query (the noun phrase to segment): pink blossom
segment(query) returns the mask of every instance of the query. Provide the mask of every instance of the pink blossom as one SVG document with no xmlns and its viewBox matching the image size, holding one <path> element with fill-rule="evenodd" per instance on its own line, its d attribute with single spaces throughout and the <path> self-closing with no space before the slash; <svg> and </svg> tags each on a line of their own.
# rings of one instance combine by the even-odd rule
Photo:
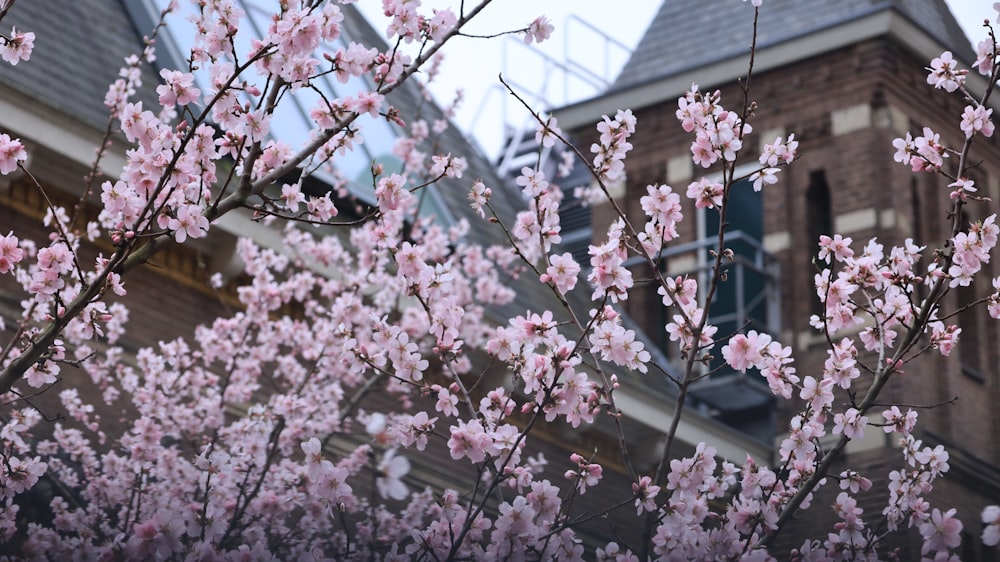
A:
<svg viewBox="0 0 1000 562">
<path fill-rule="evenodd" d="M 939 552 L 958 547 L 961 542 L 961 532 L 963 528 L 962 522 L 955 517 L 956 509 L 951 509 L 943 513 L 939 509 L 934 508 L 929 518 L 919 525 L 919 530 L 924 539 L 921 551 L 923 555 L 932 551 Z"/>
<path fill-rule="evenodd" d="M 593 295 L 595 300 L 602 295 L 607 295 L 613 303 L 628 299 L 628 290 L 633 284 L 632 272 L 623 265 L 625 261 L 621 253 L 616 248 L 612 248 L 610 243 L 600 246 L 590 246 L 591 262 L 591 272 L 588 279 L 595 288 Z"/>
<path fill-rule="evenodd" d="M 301 192 L 300 185 L 296 183 L 294 184 L 286 184 L 282 185 L 280 198 L 281 198 L 284 208 L 293 213 L 298 213 L 299 204 L 305 202 L 305 197 Z"/>
<path fill-rule="evenodd" d="M 447 155 L 435 155 L 431 157 L 433 164 L 430 170 L 431 177 L 446 177 L 461 178 L 467 165 L 466 160 L 460 157 L 453 157 L 450 153 Z"/>
<path fill-rule="evenodd" d="M 897 406 L 892 406 L 887 410 L 883 411 L 882 415 L 885 420 L 884 432 L 889 433 L 895 431 L 900 433 L 909 434 L 913 429 L 917 420 L 917 413 L 912 410 L 908 410 L 906 414 L 902 414 Z"/>
<path fill-rule="evenodd" d="M 441 42 L 449 32 L 451 32 L 457 22 L 457 18 L 453 12 L 449 9 L 439 10 L 435 9 L 433 17 L 429 20 L 428 25 L 427 33 L 434 42 Z"/>
<path fill-rule="evenodd" d="M 578 467 L 574 470 L 568 470 L 563 476 L 569 480 L 575 480 L 578 493 L 582 495 L 586 493 L 587 488 L 595 486 L 602 478 L 603 468 L 598 464 L 587 462 L 584 458 L 574 452 L 570 457 L 571 462 L 575 463 Z"/>
<path fill-rule="evenodd" d="M 634 331 L 628 330 L 612 321 L 600 322 L 595 326 L 589 340 L 595 351 L 599 352 L 603 359 L 645 373 L 648 369 L 646 364 L 650 359 L 650 353 L 644 349 L 644 344 L 636 340 Z"/>
<path fill-rule="evenodd" d="M 831 255 L 841 262 L 845 261 L 854 256 L 854 253 L 850 246 L 853 241 L 850 237 L 843 237 L 839 234 L 835 234 L 832 238 L 826 235 L 821 235 L 819 241 L 820 249 L 818 258 L 829 264 Z"/>
<path fill-rule="evenodd" d="M 528 198 L 535 198 L 541 195 L 548 187 L 548 183 L 545 178 L 545 173 L 540 170 L 536 170 L 525 166 L 521 171 L 521 175 L 516 178 L 515 183 L 523 188 L 524 195 Z"/>
<path fill-rule="evenodd" d="M 410 463 L 406 457 L 396 456 L 395 448 L 386 451 L 378 464 L 376 482 L 377 489 L 382 497 L 400 500 L 404 499 L 408 493 L 408 488 L 401 480 L 410 470 Z"/>
<path fill-rule="evenodd" d="M 962 330 L 956 325 L 945 326 L 944 322 L 936 321 L 930 324 L 929 328 L 931 332 L 931 345 L 940 352 L 942 356 L 947 357 L 951 354 L 957 342 Z"/>
<path fill-rule="evenodd" d="M 983 510 L 981 517 L 984 527 L 982 538 L 983 543 L 989 546 L 995 546 L 1000 543 L 1000 506 L 990 505 Z"/>
<path fill-rule="evenodd" d="M 499 516 L 496 521 L 495 528 L 506 535 L 516 537 L 529 534 L 535 515 L 535 511 L 524 496 L 519 496 L 514 499 L 512 503 L 504 502 L 499 507 Z"/>
<path fill-rule="evenodd" d="M 247 112 L 243 114 L 243 119 L 240 127 L 241 131 L 247 135 L 252 142 L 258 142 L 265 141 L 270 129 L 270 115 L 261 110 L 257 110 L 252 112 Z"/>
<path fill-rule="evenodd" d="M 535 141 L 544 147 L 552 147 L 559 136 L 561 136 L 562 132 L 557 125 L 557 118 L 549 116 L 543 122 L 539 122 L 536 126 L 536 134 Z"/>
<path fill-rule="evenodd" d="M 23 459 L 10 455 L 0 467 L 0 476 L 4 483 L 4 496 L 11 497 L 31 489 L 45 472 L 48 465 L 37 456 L 31 458 Z"/>
<path fill-rule="evenodd" d="M 629 549 L 623 550 L 615 541 L 607 544 L 604 548 L 599 548 L 596 550 L 597 562 L 639 562 L 639 558 Z"/>
<path fill-rule="evenodd" d="M 624 171 L 624 159 L 626 155 L 633 147 L 628 140 L 635 130 L 636 121 L 630 110 L 621 110 L 616 113 L 614 120 L 606 115 L 602 116 L 602 121 L 597 124 L 597 129 L 600 134 L 599 143 L 592 144 L 590 151 L 596 155 L 593 162 L 593 169 L 602 179 L 613 182 L 618 181 L 622 178 Z"/>
<path fill-rule="evenodd" d="M 778 180 L 777 175 L 780 169 L 776 168 L 765 168 L 757 172 L 754 172 L 750 177 L 754 191 L 760 192 L 764 185 L 771 185 L 776 184 Z"/>
<path fill-rule="evenodd" d="M 458 421 L 458 424 L 450 427 L 451 436 L 448 441 L 451 456 L 455 461 L 467 457 L 474 463 L 482 462 L 485 458 L 487 445 L 490 440 L 485 433 L 482 425 L 477 419 L 467 422 Z"/>
<path fill-rule="evenodd" d="M 551 282 L 561 294 L 565 294 L 572 290 L 575 286 L 580 272 L 580 267 L 573 258 L 571 254 L 567 252 L 560 255 L 554 255 L 549 258 L 549 266 L 543 276 L 543 282 Z"/>
<path fill-rule="evenodd" d="M 809 401 L 814 411 L 820 411 L 831 404 L 833 400 L 833 395 L 832 390 L 833 384 L 833 380 L 826 378 L 818 381 L 811 376 L 807 376 L 803 379 L 802 386 L 799 397 L 805 400 Z"/>
<path fill-rule="evenodd" d="M 638 516 L 644 511 L 651 512 L 656 509 L 656 498 L 660 491 L 660 487 L 652 484 L 652 479 L 648 476 L 642 476 L 637 483 L 633 483 L 632 488 L 636 498 L 635 504 Z"/>
<path fill-rule="evenodd" d="M 423 258 L 423 247 L 407 242 L 403 242 L 400 249 L 396 254 L 396 261 L 400 275 L 412 281 L 417 281 L 422 274 L 426 272 L 428 267 Z"/>
<path fill-rule="evenodd" d="M 973 65 L 979 73 L 985 76 L 989 75 L 996 61 L 997 56 L 995 43 L 991 38 L 987 38 L 980 41 L 977 46 L 977 58 Z"/>
<path fill-rule="evenodd" d="M 696 207 L 701 208 L 714 208 L 721 207 L 724 191 L 723 185 L 705 178 L 702 178 L 688 185 L 687 196 L 691 199 L 695 200 Z"/>
<path fill-rule="evenodd" d="M 198 88 L 194 86 L 194 76 L 189 73 L 185 73 L 178 71 L 163 69 L 160 73 L 166 84 L 157 87 L 156 91 L 159 96 L 160 103 L 165 106 L 186 105 L 195 101 L 200 97 L 201 92 Z"/>
<path fill-rule="evenodd" d="M 789 134 L 787 141 L 783 142 L 781 137 L 777 137 L 773 143 L 765 145 L 761 155 L 758 160 L 762 166 L 774 168 L 780 162 L 786 164 L 791 164 L 797 153 L 798 143 L 795 139 L 795 134 Z"/>
<path fill-rule="evenodd" d="M 174 238 L 179 243 L 183 243 L 188 237 L 195 238 L 200 238 L 206 236 L 209 226 L 208 219 L 204 216 L 200 207 L 196 205 L 181 205 L 176 212 L 176 217 L 169 219 L 167 226 L 168 229 L 174 232 Z"/>
<path fill-rule="evenodd" d="M 843 434 L 850 439 L 863 439 L 864 432 L 864 428 L 867 423 L 867 416 L 861 416 L 859 411 L 854 408 L 850 408 L 843 413 L 837 413 L 834 417 L 834 424 L 833 434 Z"/>
<path fill-rule="evenodd" d="M 47 474 L 81 501 L 52 500 L 52 521 L 34 522 L 13 503 L 0 514 L 0 543 L 27 527 L 21 553 L 28 557 L 246 559 L 382 556 L 388 559 L 582 559 L 585 554 L 573 523 L 598 514 L 570 497 L 599 494 L 655 520 L 655 534 L 641 550 L 666 559 L 769 559 L 759 542 L 774 533 L 787 502 L 818 476 L 837 481 L 836 523 L 789 558 L 845 558 L 872 550 L 873 541 L 909 522 L 925 538 L 924 555 L 946 559 L 962 530 L 952 511 L 941 512 L 923 498 L 949 466 L 948 451 L 913 439 L 917 415 L 896 406 L 874 410 L 886 433 L 900 432 L 903 469 L 890 472 L 883 514 L 862 512 L 858 496 L 874 488 L 867 476 L 848 468 L 838 475 L 815 472 L 838 434 L 860 440 L 869 419 L 852 403 L 867 372 L 894 373 L 927 347 L 953 354 L 960 330 L 946 324 L 954 308 L 917 300 L 948 285 L 971 285 L 990 260 L 1000 231 L 991 215 L 930 252 L 910 239 L 888 251 L 874 238 L 855 254 L 851 239 L 831 233 L 820 238 L 816 291 L 824 305 L 810 324 L 829 349 L 808 354 L 809 375 L 798 376 L 791 348 L 745 325 L 722 334 L 709 322 L 709 277 L 665 275 L 686 260 L 635 268 L 637 256 L 659 260 L 683 230 L 680 194 L 655 182 L 613 214 L 589 251 L 591 293 L 565 298 L 566 310 L 543 306 L 514 316 L 496 316 L 516 304 L 514 289 L 539 291 L 557 304 L 575 287 L 583 264 L 551 248 L 561 240 L 562 195 L 547 166 L 526 167 L 517 180 L 528 200 L 504 202 L 490 222 L 439 224 L 414 209 L 424 187 L 407 187 L 439 176 L 461 178 L 467 162 L 433 146 L 448 129 L 452 109 L 406 125 L 382 95 L 416 71 L 432 78 L 435 64 L 417 69 L 428 44 L 449 38 L 460 22 L 452 11 L 424 8 L 419 0 L 382 0 L 392 47 L 385 51 L 343 41 L 337 3 L 282 3 L 262 41 L 241 40 L 246 14 L 231 0 L 213 0 L 193 9 L 195 47 L 183 57 L 206 74 L 212 126 L 190 124 L 191 112 L 170 107 L 203 101 L 193 74 L 164 70 L 159 114 L 131 101 L 152 50 L 129 57 L 105 99 L 129 147 L 120 177 L 101 184 L 99 218 L 73 222 L 71 210 L 50 209 L 42 225 L 53 232 L 39 244 L 12 232 L 0 238 L 0 270 L 21 286 L 22 313 L 5 360 L 9 365 L 54 325 L 61 337 L 25 370 L 19 385 L 43 388 L 58 382 L 65 364 L 93 386 L 95 403 L 72 390 L 58 395 L 70 424 L 41 425 L 42 415 L 15 400 L 3 410 L 0 493 L 8 502 Z M 575 453 L 552 476 L 542 456 L 525 458 L 543 424 L 550 437 L 588 423 L 635 429 L 635 399 L 656 401 L 635 379 L 655 358 L 617 303 L 628 300 L 670 307 L 660 324 L 675 344 L 649 385 L 707 378 L 722 359 L 734 370 L 758 369 L 776 396 L 805 401 L 791 416 L 772 469 L 748 458 L 739 470 L 701 443 L 689 458 L 670 458 L 659 480 L 637 473 L 624 497 L 598 463 Z M 137 243 L 168 235 L 178 242 L 208 236 L 208 217 L 237 206 L 260 205 L 261 231 L 279 214 L 298 214 L 305 202 L 310 220 L 329 221 L 337 214 L 335 200 L 358 219 L 334 236 L 305 227 L 286 228 L 282 242 L 261 247 L 245 238 L 207 262 L 213 285 L 237 300 L 231 315 L 137 351 L 116 348 L 129 309 L 93 298 L 123 293 L 128 268 L 105 271 Z M 693 163 L 732 169 L 752 127 L 721 104 L 721 94 L 692 87 L 678 102 L 677 119 L 691 137 Z M 637 121 L 624 109 L 599 121 L 591 171 L 598 181 L 580 192 L 588 202 L 605 201 L 606 190 L 623 181 Z M 977 185 L 944 165 L 953 152 L 931 128 L 893 141 L 896 160 L 919 172 L 949 172 L 955 205 L 976 204 Z M 314 130 L 291 144 L 270 137 L 271 101 L 315 96 L 325 74 L 348 86 L 347 94 L 311 102 Z M 368 175 L 349 170 L 374 120 L 399 124 L 393 164 L 373 162 Z M 409 492 L 411 462 L 398 447 L 434 455 L 431 440 L 446 444 L 442 473 L 456 487 Z M 776 182 L 781 166 L 795 162 L 798 142 L 790 135 L 765 145 L 751 179 L 756 190 Z M 307 200 L 300 185 L 269 176 L 294 161 L 303 173 L 330 179 L 330 193 Z M 723 206 L 725 182 L 700 179 L 687 187 L 696 208 Z M 993 133 L 992 113 L 971 102 L 958 126 L 968 138 Z M 932 81 L 946 90 L 965 79 L 949 54 L 932 63 Z M 14 172 L 26 156 L 21 141 L 0 135 L 0 171 Z M 375 211 L 357 202 L 347 190 L 366 176 L 374 186 Z M 469 196 L 474 212 L 486 218 L 492 190 L 476 180 Z M 984 541 L 1000 543 L 1000 507 L 984 510 Z M 596 552 L 600 560 L 638 562 L 629 549 L 611 542 Z M 552 33 L 547 19 L 513 32 L 534 43 Z M 902 340 L 917 344 L 897 363 L 874 360 Z M 553 146 L 558 124 L 546 118 L 535 133 L 542 148 Z M 472 228 L 495 228 L 496 247 L 478 247 Z M 657 180 L 631 163 L 629 190 Z M 984 304 L 1000 318 L 1000 276 Z M 110 243 L 85 247 L 82 230 L 108 235 Z M 994 46 L 981 47 L 979 67 L 995 63 Z M 234 200 L 247 181 L 256 197 L 246 204 Z M 801 509 L 822 500 L 807 493 Z"/>
<path fill-rule="evenodd" d="M 125 547 L 125 552 L 129 557 L 162 560 L 169 559 L 173 553 L 177 552 L 183 547 L 180 538 L 184 532 L 184 522 L 159 511 L 146 521 L 134 524 L 131 537 Z"/>
<path fill-rule="evenodd" d="M 933 172 L 940 169 L 944 163 L 944 158 L 948 158 L 949 154 L 945 147 L 940 142 L 940 135 L 929 128 L 924 126 L 922 135 L 912 139 L 912 143 L 902 142 L 902 144 L 893 143 L 897 148 L 896 160 L 900 162 L 904 152 L 910 156 L 908 162 L 913 172 Z"/>
<path fill-rule="evenodd" d="M 13 139 L 8 135 L 4 133 L 0 133 L 0 175 L 6 175 L 16 170 L 19 164 L 27 160 L 27 154 L 22 143 L 19 139 Z"/>
<path fill-rule="evenodd" d="M 937 445 L 932 449 L 929 447 L 925 447 L 915 453 L 913 457 L 916 461 L 922 465 L 935 476 L 947 472 L 950 468 L 948 463 L 949 455 L 942 445 Z"/>
<path fill-rule="evenodd" d="M 640 198 L 640 203 L 645 213 L 659 229 L 670 235 L 664 237 L 668 240 L 676 236 L 675 224 L 683 219 L 682 209 L 679 196 L 669 185 L 647 185 L 647 194 Z"/>
<path fill-rule="evenodd" d="M 991 118 L 993 109 L 980 105 L 974 106 L 966 106 L 963 112 L 960 129 L 965 133 L 966 138 L 971 138 L 977 131 L 987 137 L 992 136 L 994 129 L 994 125 Z"/>
<path fill-rule="evenodd" d="M 752 329 L 745 335 L 735 334 L 721 350 L 723 357 L 732 368 L 741 372 L 752 366 L 759 368 L 763 363 L 763 353 L 771 342 L 771 337 L 766 334 L 760 334 Z"/>
<path fill-rule="evenodd" d="M 484 208 L 488 203 L 489 199 L 492 194 L 492 190 L 484 185 L 479 179 L 473 183 L 473 186 L 469 194 L 470 205 L 481 218 L 485 218 L 485 212 Z"/>
<path fill-rule="evenodd" d="M 866 492 L 870 490 L 872 486 L 872 481 L 853 470 L 844 470 L 839 476 L 839 485 L 842 490 L 849 490 L 852 494 L 856 494 L 860 492 Z"/>
<path fill-rule="evenodd" d="M 0 274 L 4 274 L 10 272 L 24 258 L 24 252 L 19 246 L 19 240 L 11 231 L 8 235 L 0 237 Z"/>
<path fill-rule="evenodd" d="M 530 44 L 533 42 L 540 43 L 549 38 L 554 29 L 549 19 L 545 16 L 541 16 L 532 21 L 524 33 L 524 40 L 525 44 Z"/>
<path fill-rule="evenodd" d="M 12 65 L 16 65 L 20 60 L 29 61 L 32 52 L 35 35 L 33 32 L 19 32 L 13 27 L 8 39 L 0 38 L 0 58 Z"/>
<path fill-rule="evenodd" d="M 489 339 L 486 348 L 489 353 L 501 361 L 505 361 L 518 354 L 521 348 L 521 343 L 514 329 L 505 327 L 497 327 L 495 336 Z"/>
<path fill-rule="evenodd" d="M 689 312 L 687 319 L 679 314 L 673 316 L 673 321 L 666 324 L 665 329 L 670 340 L 679 342 L 682 350 L 690 350 L 696 345 L 693 327 L 698 326 L 704 313 L 703 309 L 694 309 Z M 702 329 L 697 341 L 697 346 L 700 350 L 707 351 L 713 347 L 714 343 L 713 337 L 718 330 L 717 326 L 706 324 Z"/>
<path fill-rule="evenodd" d="M 931 65 L 928 69 L 930 73 L 927 78 L 927 83 L 937 88 L 942 88 L 948 92 L 953 92 L 963 85 L 968 71 L 957 69 L 957 62 L 950 51 L 945 51 L 938 57 L 932 60 Z"/>
<path fill-rule="evenodd" d="M 894 161 L 904 164 L 909 163 L 911 156 L 915 151 L 915 148 L 911 134 L 907 133 L 905 138 L 897 138 L 892 141 L 892 146 L 897 149 L 894 155 Z"/>
</svg>

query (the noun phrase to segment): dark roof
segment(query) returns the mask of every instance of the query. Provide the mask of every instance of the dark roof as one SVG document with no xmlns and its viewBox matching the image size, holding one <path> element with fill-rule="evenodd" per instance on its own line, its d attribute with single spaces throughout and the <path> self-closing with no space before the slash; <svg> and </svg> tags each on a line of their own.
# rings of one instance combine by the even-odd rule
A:
<svg viewBox="0 0 1000 562">
<path fill-rule="evenodd" d="M 99 130 L 106 126 L 109 113 L 103 102 L 109 86 L 116 79 L 126 56 L 142 52 L 142 37 L 152 29 L 139 29 L 130 15 L 149 20 L 149 14 L 142 11 L 143 3 L 130 0 L 47 0 L 17 2 L 4 19 L 3 26 L 36 33 L 35 46 L 29 61 L 22 61 L 16 66 L 0 64 L 0 83 Z M 474 179 L 480 178 L 498 194 L 493 203 L 506 221 L 510 222 L 518 209 L 525 207 L 518 192 L 509 192 L 493 167 L 456 128 L 452 127 L 442 136 L 438 150 L 466 156 L 470 166 L 462 180 L 446 180 L 439 189 L 443 202 L 455 218 L 468 218 L 473 225 L 479 223 L 468 203 L 467 192 Z M 411 83 L 389 95 L 389 102 L 399 108 L 407 120 L 419 112 L 429 121 L 445 117 L 436 104 L 425 101 L 421 93 Z M 349 5 L 345 24 L 352 36 L 367 44 L 384 46 L 384 39 Z M 144 64 L 143 87 L 138 96 L 147 108 L 157 109 L 155 89 L 160 79 L 152 67 Z M 484 243 L 503 243 L 507 240 L 498 229 L 478 229 L 473 235 Z M 177 66 L 163 59 L 159 48 L 157 65 Z M 150 21 L 140 26 L 153 27 Z"/>
<path fill-rule="evenodd" d="M 608 91 L 617 91 L 747 53 L 752 39 L 752 8 L 749 3 L 717 0 L 665 0 L 628 62 Z M 974 60 L 975 56 L 968 39 L 943 0 L 837 0 L 830 2 L 815 0 L 766 0 L 760 11 L 757 45 L 761 48 L 777 44 L 885 10 L 895 10 L 924 30 L 967 64 Z"/>
<path fill-rule="evenodd" d="M 84 1 L 78 0 L 56 0 L 16 2 L 3 21 L 3 27 L 8 30 L 13 26 L 19 30 L 34 32 L 36 36 L 30 60 L 19 62 L 17 66 L 0 63 L 0 82 L 48 106 L 98 129 L 105 129 L 110 111 L 103 104 L 109 85 L 115 81 L 126 57 L 143 52 L 141 37 L 152 30 L 136 30 L 121 0 Z M 155 91 L 158 77 L 150 65 L 143 65 L 143 90 L 138 93 L 147 108 L 157 109 Z"/>
</svg>

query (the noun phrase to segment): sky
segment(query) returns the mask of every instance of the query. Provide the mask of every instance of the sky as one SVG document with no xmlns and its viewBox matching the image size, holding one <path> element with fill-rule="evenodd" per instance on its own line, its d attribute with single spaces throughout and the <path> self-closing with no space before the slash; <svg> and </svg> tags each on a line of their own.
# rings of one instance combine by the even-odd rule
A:
<svg viewBox="0 0 1000 562">
<path fill-rule="evenodd" d="M 456 38 L 450 49 L 446 47 L 440 75 L 430 89 L 441 104 L 446 104 L 454 98 L 456 90 L 462 89 L 465 95 L 454 122 L 478 142 L 488 155 L 495 156 L 501 148 L 504 124 L 522 126 L 530 120 L 522 106 L 505 91 L 498 78 L 498 73 L 536 108 L 557 107 L 592 97 L 602 90 L 603 81 L 611 82 L 627 59 L 628 52 L 635 47 L 661 4 L 661 0 L 495 0 L 471 24 L 468 33 L 488 35 L 501 31 L 525 27 L 535 16 L 544 15 L 552 21 L 555 31 L 551 39 L 537 46 L 527 47 L 520 38 L 512 36 L 490 39 Z M 991 16 L 993 0 L 945 0 L 967 35 L 977 40 L 983 36 L 982 20 Z M 371 21 L 382 22 L 381 1 L 363 0 L 357 4 Z M 423 0 L 424 7 L 454 6 L 461 0 Z M 565 72 L 566 68 L 585 69 L 593 75 L 581 71 Z M 467 6 L 476 3 L 466 0 Z"/>
</svg>

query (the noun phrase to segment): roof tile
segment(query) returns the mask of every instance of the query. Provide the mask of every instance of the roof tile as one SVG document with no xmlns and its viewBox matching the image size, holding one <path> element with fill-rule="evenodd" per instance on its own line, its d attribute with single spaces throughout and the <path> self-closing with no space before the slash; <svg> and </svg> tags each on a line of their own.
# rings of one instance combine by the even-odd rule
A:
<svg viewBox="0 0 1000 562">
<path fill-rule="evenodd" d="M 99 129 L 104 129 L 108 120 L 109 110 L 102 104 L 109 86 L 116 79 L 127 55 L 141 54 L 143 48 L 140 37 L 151 30 L 135 30 L 120 0 L 47 0 L 18 2 L 3 20 L 3 27 L 13 26 L 36 34 L 35 46 L 29 61 L 22 61 L 16 66 L 0 64 L 0 83 L 19 91 L 49 106 Z M 138 94 L 147 107 L 158 107 L 154 89 L 158 79 L 150 65 L 144 65 L 144 90 Z"/>
</svg>

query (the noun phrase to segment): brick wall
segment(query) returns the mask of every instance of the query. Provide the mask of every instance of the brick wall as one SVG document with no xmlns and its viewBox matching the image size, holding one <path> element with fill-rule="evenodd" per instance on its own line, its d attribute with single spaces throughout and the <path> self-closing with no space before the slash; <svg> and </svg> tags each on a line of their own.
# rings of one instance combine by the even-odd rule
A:
<svg viewBox="0 0 1000 562">
<path fill-rule="evenodd" d="M 753 76 L 751 98 L 759 101 L 744 162 L 754 163 L 760 145 L 792 132 L 800 142 L 798 160 L 781 174 L 779 184 L 764 188 L 765 242 L 781 263 L 782 342 L 794 346 L 799 375 L 821 373 L 827 346 L 807 325 L 816 298 L 812 283 L 816 240 L 810 238 L 808 188 L 815 173 L 822 172 L 830 191 L 830 212 L 836 230 L 852 237 L 856 251 L 875 235 L 887 248 L 912 236 L 933 248 L 949 236 L 947 181 L 927 174 L 916 176 L 893 160 L 892 139 L 927 126 L 940 133 L 944 143 L 959 147 L 963 137 L 957 126 L 963 105 L 957 97 L 928 87 L 923 62 L 889 39 L 878 38 Z M 984 505 L 1000 501 L 996 486 L 983 485 L 996 474 L 985 469 L 1000 462 L 1000 414 L 995 405 L 998 389 L 998 329 L 982 307 L 973 318 L 962 318 L 965 332 L 975 332 L 975 348 L 943 359 L 934 351 L 907 365 L 904 373 L 886 387 L 881 403 L 936 405 L 958 397 L 955 403 L 919 410 L 926 442 L 946 442 L 958 456 L 972 460 L 931 496 L 943 505 L 958 505 L 968 531 L 975 537 L 981 529 L 977 516 Z M 675 116 L 676 96 L 664 103 L 634 111 L 639 121 L 631 142 L 635 147 L 626 162 L 627 192 L 624 203 L 638 225 L 643 219 L 637 204 L 648 183 L 668 183 L 683 196 L 690 180 L 717 173 L 719 169 L 685 171 L 692 136 L 683 132 Z M 997 200 L 1000 154 L 997 139 L 978 139 L 970 160 L 979 163 L 974 176 L 981 191 Z M 628 311 L 656 341 L 663 332 L 662 316 L 647 291 L 640 290 L 627 303 Z M 870 466 L 883 476 L 900 463 L 900 454 L 891 444 L 853 452 L 847 462 Z M 720 85 L 702 85 L 702 91 L 721 90 L 723 106 L 738 111 L 744 98 L 736 82 Z M 686 200 L 685 223 L 679 228 L 683 243 L 692 239 L 695 230 L 694 205 Z M 600 238 L 612 215 L 606 205 L 595 210 L 595 237 Z M 989 294 L 995 263 L 980 275 L 979 298 Z M 970 206 L 969 216 L 980 219 L 996 211 L 996 204 Z M 836 494 L 832 488 L 816 499 L 822 519 Z M 814 521 L 794 526 L 791 536 L 797 539 L 805 530 L 823 528 Z M 588 147 L 596 135 L 587 130 L 577 132 L 579 146 Z M 944 311 L 956 310 L 959 298 L 952 292 L 944 302 Z M 975 377 L 962 369 L 962 358 L 981 367 Z M 880 497 L 865 514 L 878 513 L 886 498 Z M 788 410 L 778 417 L 787 421 Z"/>
</svg>

